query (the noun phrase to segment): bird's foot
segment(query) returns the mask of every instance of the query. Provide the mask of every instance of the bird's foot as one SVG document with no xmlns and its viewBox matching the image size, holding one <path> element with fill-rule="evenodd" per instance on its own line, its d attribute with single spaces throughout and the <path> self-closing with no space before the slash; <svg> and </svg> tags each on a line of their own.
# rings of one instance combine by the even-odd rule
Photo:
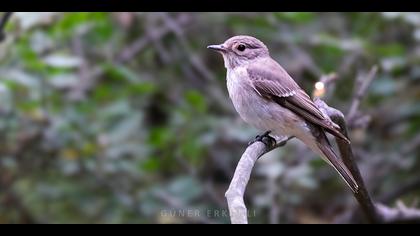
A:
<svg viewBox="0 0 420 236">
<path fill-rule="evenodd" d="M 248 146 L 258 141 L 262 142 L 263 143 L 267 146 L 270 147 L 274 147 L 272 146 L 276 145 L 276 139 L 269 135 L 271 132 L 272 131 L 267 131 L 260 135 L 258 135 L 254 138 L 256 139 L 254 139 L 249 142 L 248 141 Z"/>
</svg>

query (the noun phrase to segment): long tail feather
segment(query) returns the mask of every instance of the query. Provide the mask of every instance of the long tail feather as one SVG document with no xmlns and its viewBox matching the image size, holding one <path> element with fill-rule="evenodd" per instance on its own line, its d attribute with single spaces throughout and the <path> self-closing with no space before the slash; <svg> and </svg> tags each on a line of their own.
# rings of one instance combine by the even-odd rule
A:
<svg viewBox="0 0 420 236">
<path fill-rule="evenodd" d="M 340 175 L 353 192 L 357 192 L 359 187 L 352 174 L 351 173 L 342 161 L 342 160 L 338 158 L 328 141 L 327 137 L 323 134 L 320 139 L 318 145 L 317 143 L 318 147 L 326 159 L 326 160 Z"/>
</svg>

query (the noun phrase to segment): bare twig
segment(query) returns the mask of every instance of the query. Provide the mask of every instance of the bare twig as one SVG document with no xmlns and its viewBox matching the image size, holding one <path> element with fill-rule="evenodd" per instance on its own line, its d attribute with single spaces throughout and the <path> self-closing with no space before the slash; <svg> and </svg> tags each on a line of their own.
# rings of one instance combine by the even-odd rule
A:
<svg viewBox="0 0 420 236">
<path fill-rule="evenodd" d="M 157 40 L 157 39 L 162 37 L 171 32 L 172 32 L 172 29 L 167 26 L 154 30 L 153 38 L 151 38 L 151 35 L 145 35 L 139 38 L 122 50 L 121 54 L 117 57 L 117 62 L 119 63 L 123 63 L 131 60 L 136 55 L 140 52 L 153 40 Z M 190 21 L 190 16 L 187 14 L 183 14 L 174 20 L 181 26 L 186 26 Z"/>
<path fill-rule="evenodd" d="M 5 29 L 6 24 L 10 18 L 13 13 L 14 12 L 5 12 L 3 15 L 3 16 L 0 21 L 0 42 L 2 42 L 5 38 L 4 27 Z"/>
<path fill-rule="evenodd" d="M 366 77 L 359 77 L 359 78 L 356 82 L 355 93 L 349 110 L 347 114 L 347 120 L 350 124 L 354 120 L 357 114 L 357 111 L 359 107 L 361 101 L 365 95 L 369 86 L 372 82 L 376 75 L 378 68 L 375 64 L 371 69 Z"/>
<path fill-rule="evenodd" d="M 206 66 L 202 61 L 201 58 L 196 55 L 191 49 L 186 37 L 185 37 L 183 28 L 181 26 L 178 22 L 173 20 L 171 16 L 167 13 L 159 13 L 161 16 L 164 22 L 167 26 L 175 35 L 179 43 L 182 47 L 189 55 L 187 58 L 189 59 L 191 64 L 206 80 L 210 81 L 215 77 L 211 71 Z"/>
<path fill-rule="evenodd" d="M 261 142 L 256 142 L 249 146 L 248 147 L 243 154 L 237 166 L 233 177 L 230 185 L 225 195 L 227 199 L 231 221 L 234 224 L 248 224 L 247 213 L 247 209 L 245 205 L 243 196 L 252 171 L 254 165 L 258 158 L 268 152 L 277 148 L 285 145 L 292 137 L 282 140 L 276 144 L 270 147 Z"/>
<path fill-rule="evenodd" d="M 321 82 L 326 85 L 324 86 L 327 87 L 332 84 L 336 82 L 338 78 L 337 74 L 335 73 L 329 73 L 331 74 L 323 75 L 321 77 L 320 82 Z"/>
<path fill-rule="evenodd" d="M 216 77 L 213 72 L 209 69 L 198 55 L 192 50 L 185 34 L 185 30 L 182 26 L 179 21 L 174 20 L 168 13 L 159 13 L 163 21 L 176 37 L 177 40 L 182 49 L 187 55 L 186 60 L 188 60 L 190 64 L 194 71 L 198 72 L 202 78 L 209 82 L 215 82 Z M 225 101 L 224 96 L 220 89 L 215 89 L 207 88 L 206 91 L 223 109 L 228 110 L 230 109 Z M 182 69 L 189 71 L 187 72 L 193 73 L 189 70 L 187 66 Z M 182 13 L 180 17 L 183 15 Z"/>
</svg>

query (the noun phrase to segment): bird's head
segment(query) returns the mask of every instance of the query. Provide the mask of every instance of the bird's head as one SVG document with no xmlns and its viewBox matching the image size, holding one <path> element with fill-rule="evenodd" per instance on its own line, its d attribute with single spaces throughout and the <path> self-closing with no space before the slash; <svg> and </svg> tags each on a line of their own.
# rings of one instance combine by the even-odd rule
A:
<svg viewBox="0 0 420 236">
<path fill-rule="evenodd" d="M 256 59 L 267 56 L 269 55 L 268 48 L 259 40 L 253 37 L 240 35 L 232 37 L 227 40 L 222 44 L 218 45 L 211 45 L 206 48 L 208 48 L 220 52 L 223 56 L 225 63 L 225 67 L 229 69 L 235 68 L 236 66 L 240 66 L 251 62 Z"/>
</svg>

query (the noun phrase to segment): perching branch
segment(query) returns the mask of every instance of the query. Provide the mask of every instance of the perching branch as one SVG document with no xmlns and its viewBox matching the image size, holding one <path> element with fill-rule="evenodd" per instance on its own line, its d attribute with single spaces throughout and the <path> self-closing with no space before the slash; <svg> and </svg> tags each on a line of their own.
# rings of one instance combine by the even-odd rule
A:
<svg viewBox="0 0 420 236">
<path fill-rule="evenodd" d="M 231 221 L 231 223 L 236 224 L 248 224 L 247 214 L 247 210 L 246 206 L 244 202 L 244 193 L 247 185 L 254 165 L 258 158 L 267 153 L 277 148 L 285 145 L 292 137 L 291 137 L 278 141 L 276 145 L 271 146 L 267 146 L 262 142 L 256 142 L 249 146 L 245 151 L 240 159 L 229 187 L 225 195 L 227 199 Z"/>
</svg>

